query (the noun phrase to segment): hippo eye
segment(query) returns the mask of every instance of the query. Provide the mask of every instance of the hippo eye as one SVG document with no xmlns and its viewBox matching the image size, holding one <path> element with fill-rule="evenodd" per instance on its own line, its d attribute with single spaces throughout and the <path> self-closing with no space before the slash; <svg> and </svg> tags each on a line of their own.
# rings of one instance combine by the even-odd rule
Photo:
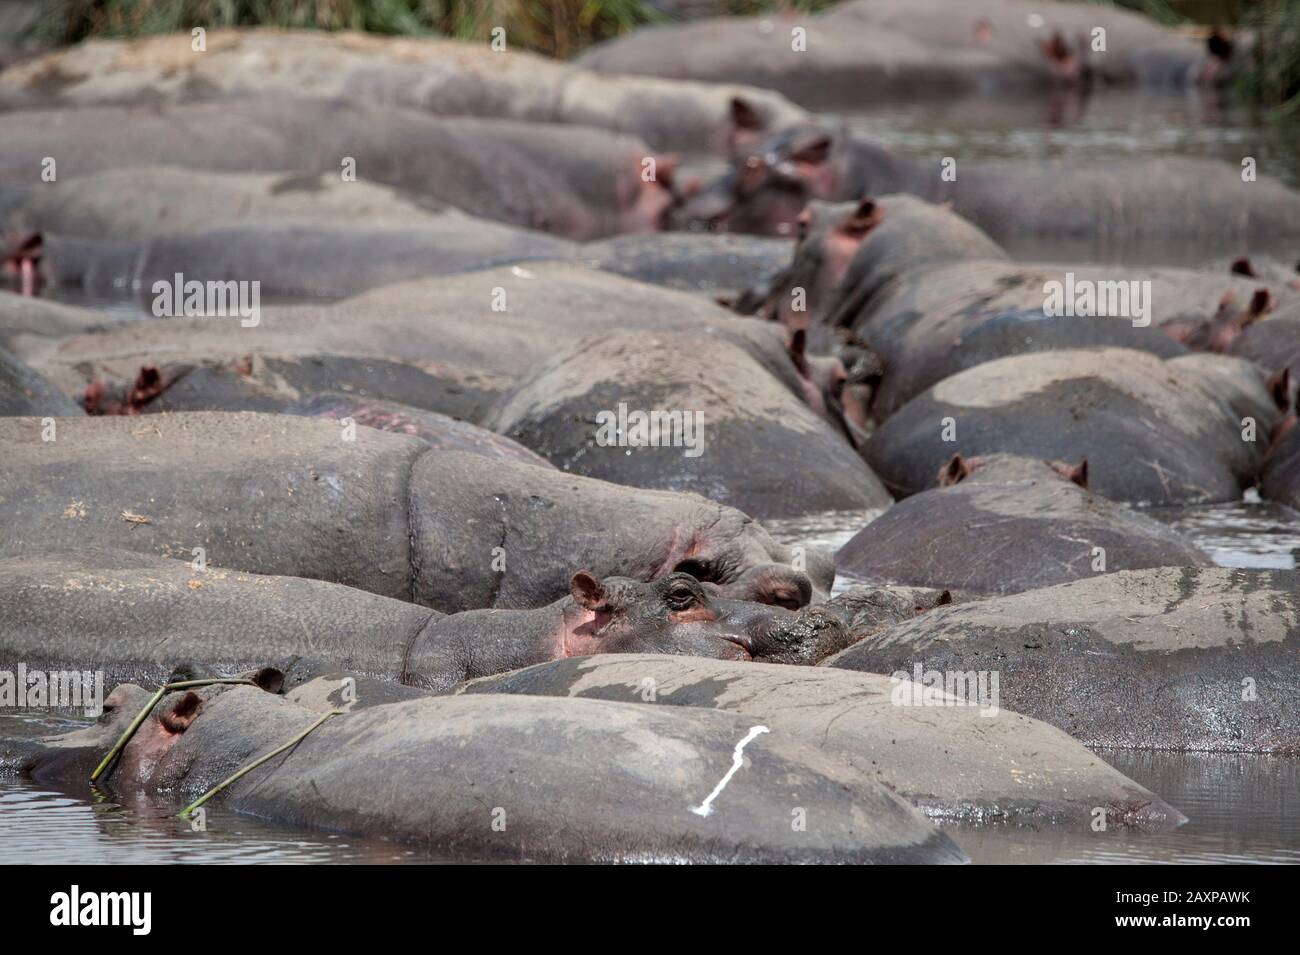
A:
<svg viewBox="0 0 1300 955">
<path fill-rule="evenodd" d="M 667 596 L 668 602 L 674 609 L 679 610 L 687 609 L 697 601 L 697 594 L 692 588 L 684 584 L 679 584 L 672 587 Z"/>
</svg>

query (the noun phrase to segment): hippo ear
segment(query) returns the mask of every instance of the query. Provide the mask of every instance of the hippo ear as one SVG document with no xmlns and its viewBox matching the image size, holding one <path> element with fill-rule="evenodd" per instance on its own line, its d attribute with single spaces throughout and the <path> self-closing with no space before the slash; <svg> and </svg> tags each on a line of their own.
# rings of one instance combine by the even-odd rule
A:
<svg viewBox="0 0 1300 955">
<path fill-rule="evenodd" d="M 1077 485 L 1084 489 L 1088 489 L 1088 461 L 1085 456 L 1076 467 L 1066 469 L 1064 476 Z"/>
<path fill-rule="evenodd" d="M 871 197 L 863 197 L 855 208 L 841 223 L 838 228 L 843 233 L 856 239 L 860 239 L 883 219 L 883 213 Z"/>
<path fill-rule="evenodd" d="M 174 734 L 179 734 L 185 732 L 197 716 L 202 702 L 201 698 L 194 691 L 187 691 L 182 697 L 173 704 L 167 706 L 159 715 L 158 720 L 166 730 Z"/>
<path fill-rule="evenodd" d="M 940 470 L 938 477 L 938 486 L 947 487 L 959 483 L 970 474 L 973 469 L 968 464 L 959 452 L 953 454 L 949 460 Z"/>
<path fill-rule="evenodd" d="M 736 156 L 757 146 L 766 132 L 766 122 L 758 110 L 745 98 L 737 96 L 732 98 L 729 105 L 730 123 L 726 136 L 726 146 L 731 156 Z"/>
<path fill-rule="evenodd" d="M 1268 288 L 1259 288 L 1253 293 L 1247 313 L 1242 323 L 1243 327 L 1255 321 L 1271 310 L 1273 306 L 1273 297 Z"/>
<path fill-rule="evenodd" d="M 578 571 L 571 579 L 571 594 L 575 602 L 586 609 L 596 611 L 606 606 L 607 598 L 606 590 L 602 582 L 588 571 Z"/>
<path fill-rule="evenodd" d="M 1290 381 L 1290 368 L 1286 367 L 1269 378 L 1266 385 L 1275 404 L 1279 410 L 1287 410 L 1289 405 Z"/>
<path fill-rule="evenodd" d="M 263 667 L 251 675 L 251 679 L 254 684 L 266 692 L 277 695 L 282 693 L 286 680 L 286 674 L 281 670 L 275 667 Z"/>
<path fill-rule="evenodd" d="M 1241 256 L 1234 260 L 1230 265 L 1230 274 L 1255 278 L 1259 277 L 1249 258 L 1245 256 Z"/>
<path fill-rule="evenodd" d="M 789 335 L 787 343 L 787 352 L 798 373 L 805 378 L 810 378 L 810 370 L 806 355 L 806 331 L 801 328 L 795 330 Z"/>
<path fill-rule="evenodd" d="M 791 157 L 794 162 L 813 166 L 825 164 L 830 156 L 832 145 L 832 139 L 828 134 L 821 133 L 797 145 Z"/>
</svg>

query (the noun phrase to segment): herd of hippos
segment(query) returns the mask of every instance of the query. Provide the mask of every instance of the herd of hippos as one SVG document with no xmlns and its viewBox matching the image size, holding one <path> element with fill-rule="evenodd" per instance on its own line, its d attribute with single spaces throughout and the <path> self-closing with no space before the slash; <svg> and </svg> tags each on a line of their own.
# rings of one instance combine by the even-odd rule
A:
<svg viewBox="0 0 1300 955">
<path fill-rule="evenodd" d="M 0 73 L 0 200 L 6 289 L 0 302 L 0 672 L 101 671 L 109 689 L 99 721 L 60 735 L 0 739 L 0 773 L 79 787 L 160 686 L 179 679 L 247 678 L 166 693 L 99 784 L 120 797 L 187 801 L 338 709 L 295 747 L 224 790 L 208 809 L 423 845 L 442 858 L 556 861 L 963 862 L 966 856 L 937 821 L 1163 831 L 1186 821 L 1177 809 L 1108 765 L 1088 747 L 1300 755 L 1300 582 L 1296 571 L 1217 568 L 1193 542 L 1137 507 L 1237 502 L 1247 490 L 1300 509 L 1300 274 L 1300 196 L 1263 170 L 1192 158 L 1105 162 L 934 163 L 898 157 L 833 119 L 830 109 L 916 97 L 1032 96 L 1097 86 L 1206 87 L 1228 82 L 1250 38 L 1192 38 L 1109 6 L 1013 0 L 856 0 L 815 16 L 704 20 L 642 28 L 565 64 L 471 42 L 251 30 L 90 42 L 12 64 Z M 697 415 L 700 447 L 595 441 L 598 416 L 621 408 Z M 832 511 L 870 512 L 838 554 L 778 542 L 760 522 Z M 1043 300 L 1052 285 L 1134 288 L 1129 314 L 1050 314 Z M 236 315 L 170 308 L 171 282 L 229 289 L 256 282 L 260 301 Z M 138 321 L 71 301 L 129 294 L 158 316 Z M 1079 249 L 1077 262 L 1033 263 L 1038 242 Z M 997 688 L 994 706 L 953 695 L 976 678 Z M 1169 247 L 1203 253 L 1198 269 L 1160 264 Z"/>
</svg>

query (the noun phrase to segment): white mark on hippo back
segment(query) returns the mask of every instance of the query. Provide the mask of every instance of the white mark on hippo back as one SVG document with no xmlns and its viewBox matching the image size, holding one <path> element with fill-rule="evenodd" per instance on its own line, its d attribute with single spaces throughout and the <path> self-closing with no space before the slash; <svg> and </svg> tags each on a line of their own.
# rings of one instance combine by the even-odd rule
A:
<svg viewBox="0 0 1300 955">
<path fill-rule="evenodd" d="M 770 732 L 766 726 L 758 725 L 751 728 L 744 738 L 740 740 L 733 751 L 733 764 L 710 794 L 705 799 L 700 806 L 691 808 L 692 812 L 702 817 L 706 817 L 712 813 L 712 803 L 720 794 L 743 764 L 743 751 L 745 746 L 759 735 Z"/>
</svg>

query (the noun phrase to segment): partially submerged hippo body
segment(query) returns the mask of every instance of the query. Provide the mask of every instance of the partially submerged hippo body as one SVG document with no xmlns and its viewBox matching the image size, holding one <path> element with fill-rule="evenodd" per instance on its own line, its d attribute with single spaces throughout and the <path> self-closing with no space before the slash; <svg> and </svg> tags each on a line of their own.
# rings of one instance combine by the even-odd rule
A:
<svg viewBox="0 0 1300 955">
<path fill-rule="evenodd" d="M 938 608 L 861 641 L 823 665 L 879 673 L 934 671 L 945 673 L 998 671 L 1002 706 L 1055 725 L 1088 746 L 1300 755 L 1300 709 L 1293 704 L 1300 673 L 1300 583 L 1296 572 L 1207 568 L 1158 568 L 1108 574 L 1008 596 Z"/>
<path fill-rule="evenodd" d="M 872 416 L 881 421 L 927 388 L 960 371 L 1001 357 L 1053 349 L 1108 346 L 1138 349 L 1166 359 L 1186 354 L 1188 348 L 1165 331 L 1172 325 L 1199 327 L 1248 307 L 1255 296 L 1272 297 L 1272 290 L 1244 278 L 1173 268 L 1117 271 L 1099 266 L 1064 267 L 1013 263 L 987 236 L 947 209 L 905 195 L 835 205 L 814 203 L 805 216 L 804 234 L 787 269 L 766 290 L 750 299 L 763 314 L 790 327 L 806 328 L 812 351 L 841 351 L 846 340 L 876 352 L 884 371 L 871 400 Z M 1096 290 L 1090 313 L 1048 309 L 1054 294 L 1076 306 L 1084 290 Z M 800 312 L 792 307 L 801 288 L 806 307 Z"/>
<path fill-rule="evenodd" d="M 436 362 L 442 367 L 516 377 L 532 371 L 564 343 L 611 331 L 695 326 L 732 317 L 721 305 L 678 291 L 655 287 L 569 263 L 554 262 L 502 267 L 381 287 L 328 306 L 264 306 L 257 327 L 243 327 L 238 317 L 191 317 L 127 323 L 101 333 L 74 337 L 36 354 L 19 355 L 70 393 L 81 390 L 97 377 L 133 381 L 141 366 L 238 360 L 251 353 L 282 356 L 334 355 L 394 359 L 413 364 Z M 389 394 L 374 395 L 421 406 L 418 401 Z"/>
<path fill-rule="evenodd" d="M 981 163 L 961 160 L 953 166 L 899 156 L 839 125 L 818 121 L 774 134 L 735 159 L 734 169 L 672 214 L 679 224 L 762 234 L 794 235 L 799 211 L 811 200 L 845 201 L 894 193 L 914 195 L 952 208 L 1020 258 L 1121 262 L 1185 263 L 1201 261 L 1207 242 L 1242 253 L 1272 245 L 1294 250 L 1300 243 L 1300 195 L 1271 177 L 1244 182 L 1241 167 L 1222 162 L 1178 157 L 1149 157 L 1085 163 L 1034 160 Z"/>
<path fill-rule="evenodd" d="M 1222 356 L 1199 356 L 1233 364 L 1224 376 L 1243 375 L 1254 392 L 1216 393 L 1219 378 L 1210 379 L 1196 370 L 1128 348 L 1058 350 L 1008 357 L 976 366 L 945 379 L 907 403 L 876 430 L 864 450 L 865 457 L 896 497 L 910 495 L 934 486 L 938 474 L 955 452 L 969 458 L 1000 452 L 1049 460 L 1088 461 L 1090 489 L 1114 501 L 1159 504 L 1235 501 L 1254 480 L 1266 450 L 1271 420 L 1256 420 L 1252 429 L 1244 416 L 1248 407 L 1267 413 L 1271 402 L 1262 372 Z"/>
<path fill-rule="evenodd" d="M 821 108 L 912 98 L 990 92 L 1032 91 L 1091 82 L 1175 86 L 1218 81 L 1226 74 L 1224 62 L 1207 55 L 1205 47 L 1133 12 L 1114 8 L 1092 9 L 1071 4 L 1030 0 L 964 0 L 958 9 L 946 0 L 862 0 L 836 5 L 819 14 L 766 14 L 745 18 L 726 17 L 678 24 L 648 26 L 589 50 L 577 59 L 580 66 L 604 72 L 746 83 L 779 91 L 805 106 Z M 1091 53 L 1092 30 L 1106 29 L 1107 52 Z"/>
<path fill-rule="evenodd" d="M 189 33 L 118 40 L 92 40 L 46 55 L 0 76 L 0 97 L 49 106 L 79 106 L 110 103 L 176 103 L 229 98 L 308 95 L 346 98 L 361 103 L 405 107 L 432 114 L 593 126 L 640 137 L 656 148 L 701 150 L 716 147 L 727 125 L 730 98 L 744 96 L 766 121 L 780 127 L 799 120 L 805 113 L 777 93 L 729 84 L 703 84 L 671 79 L 647 80 L 596 75 L 565 63 L 523 52 L 492 50 L 488 44 L 429 38 L 398 38 L 351 32 L 207 30 L 206 51 L 195 53 Z M 265 68 L 269 58 L 277 68 Z"/>
<path fill-rule="evenodd" d="M 201 546 L 210 565 L 234 570 L 329 580 L 450 612 L 473 608 L 540 607 L 566 594 L 575 566 L 597 575 L 656 580 L 686 563 L 696 578 L 725 586 L 762 564 L 790 564 L 792 554 L 744 514 L 693 495 L 636 490 L 503 459 L 487 468 L 479 455 L 437 450 L 416 438 L 359 427 L 349 442 L 338 423 L 293 416 L 195 413 L 149 417 L 59 418 L 56 440 L 43 442 L 40 418 L 0 418 L 0 439 L 8 451 L 0 467 L 0 506 L 6 531 L 3 555 L 97 546 L 188 558 Z M 827 591 L 834 571 L 824 554 L 808 552 L 807 577 Z"/>
<path fill-rule="evenodd" d="M 572 576 L 569 595 L 546 606 L 527 610 L 473 610 L 451 615 L 326 581 L 242 573 L 125 551 L 88 550 L 0 559 L 0 661 L 46 670 L 93 667 L 104 671 L 107 682 L 164 683 L 176 669 L 234 674 L 275 666 L 295 681 L 322 671 L 343 670 L 429 691 L 445 692 L 466 680 L 565 657 L 610 652 L 686 654 L 809 665 L 849 645 L 847 630 L 838 616 L 819 607 L 795 610 L 720 596 L 683 572 L 649 583 L 579 572 Z"/>
<path fill-rule="evenodd" d="M 655 229 L 673 201 L 667 184 L 668 170 L 653 179 L 642 178 L 642 162 L 652 155 L 643 142 L 595 129 L 428 116 L 402 109 L 376 110 L 346 102 L 307 98 L 255 99 L 144 108 L 88 107 L 80 109 L 20 111 L 6 114 L 6 138 L 0 145 L 0 178 L 22 182 L 38 182 L 44 157 L 57 156 L 59 176 L 76 177 L 114 168 L 171 165 L 194 169 L 248 173 L 324 173 L 384 184 L 455 205 L 470 214 L 576 239 Z"/>
<path fill-rule="evenodd" d="M 0 416 L 62 416 L 78 414 L 81 409 L 52 384 L 0 346 Z"/>
<path fill-rule="evenodd" d="M 962 704 L 940 691 L 924 690 L 910 681 L 824 668 L 789 669 L 766 665 L 645 655 L 612 655 L 559 661 L 470 682 L 457 692 L 465 694 L 515 694 L 609 700 L 658 707 L 700 708 L 735 713 L 768 726 L 774 734 L 798 740 L 808 751 L 823 753 L 862 771 L 931 817 L 1036 826 L 1089 826 L 1097 807 L 1104 807 L 1108 824 L 1156 831 L 1180 825 L 1185 818 L 1160 798 L 1117 772 L 1057 728 L 1011 712 Z"/>
<path fill-rule="evenodd" d="M 538 452 L 563 470 L 633 486 L 692 491 L 741 509 L 759 519 L 835 510 L 886 507 L 892 500 L 834 424 L 839 409 L 822 406 L 829 419 L 821 417 L 805 402 L 795 367 L 786 361 L 776 328 L 740 319 L 702 329 L 620 332 L 584 339 L 541 366 L 506 397 L 485 423 Z M 798 460 L 803 477 L 790 481 L 788 463 Z M 785 364 L 785 379 L 767 370 Z M 737 337 L 749 332 L 751 349 Z M 766 368 L 754 347 L 768 354 Z"/>
<path fill-rule="evenodd" d="M 904 801 L 874 782 L 870 775 L 730 714 L 583 700 L 466 697 L 413 699 L 357 710 L 328 719 L 292 748 L 228 787 L 205 806 L 209 827 L 219 829 L 227 812 L 244 813 L 296 826 L 417 844 L 448 860 L 567 862 L 765 862 L 926 863 L 967 861 L 960 849 Z M 137 795 L 187 801 L 306 730 L 323 715 L 304 693 L 295 702 L 250 686 L 218 686 L 168 695 L 135 735 L 102 785 L 122 800 Z M 0 772 L 51 784 L 82 785 L 149 696 L 130 683 L 113 690 L 103 719 L 91 728 L 52 738 L 0 740 Z M 744 764 L 712 798 L 742 741 Z M 808 821 L 801 829 L 790 824 L 800 808 Z"/>
<path fill-rule="evenodd" d="M 1210 559 L 1184 537 L 1151 518 L 1092 494 L 1046 462 L 995 454 L 984 460 L 954 457 L 948 478 L 954 485 L 921 492 L 895 505 L 860 531 L 836 555 L 837 572 L 862 579 L 983 594 L 1009 594 L 1093 576 L 1098 573 L 1166 566 L 1210 567 Z"/>
</svg>

